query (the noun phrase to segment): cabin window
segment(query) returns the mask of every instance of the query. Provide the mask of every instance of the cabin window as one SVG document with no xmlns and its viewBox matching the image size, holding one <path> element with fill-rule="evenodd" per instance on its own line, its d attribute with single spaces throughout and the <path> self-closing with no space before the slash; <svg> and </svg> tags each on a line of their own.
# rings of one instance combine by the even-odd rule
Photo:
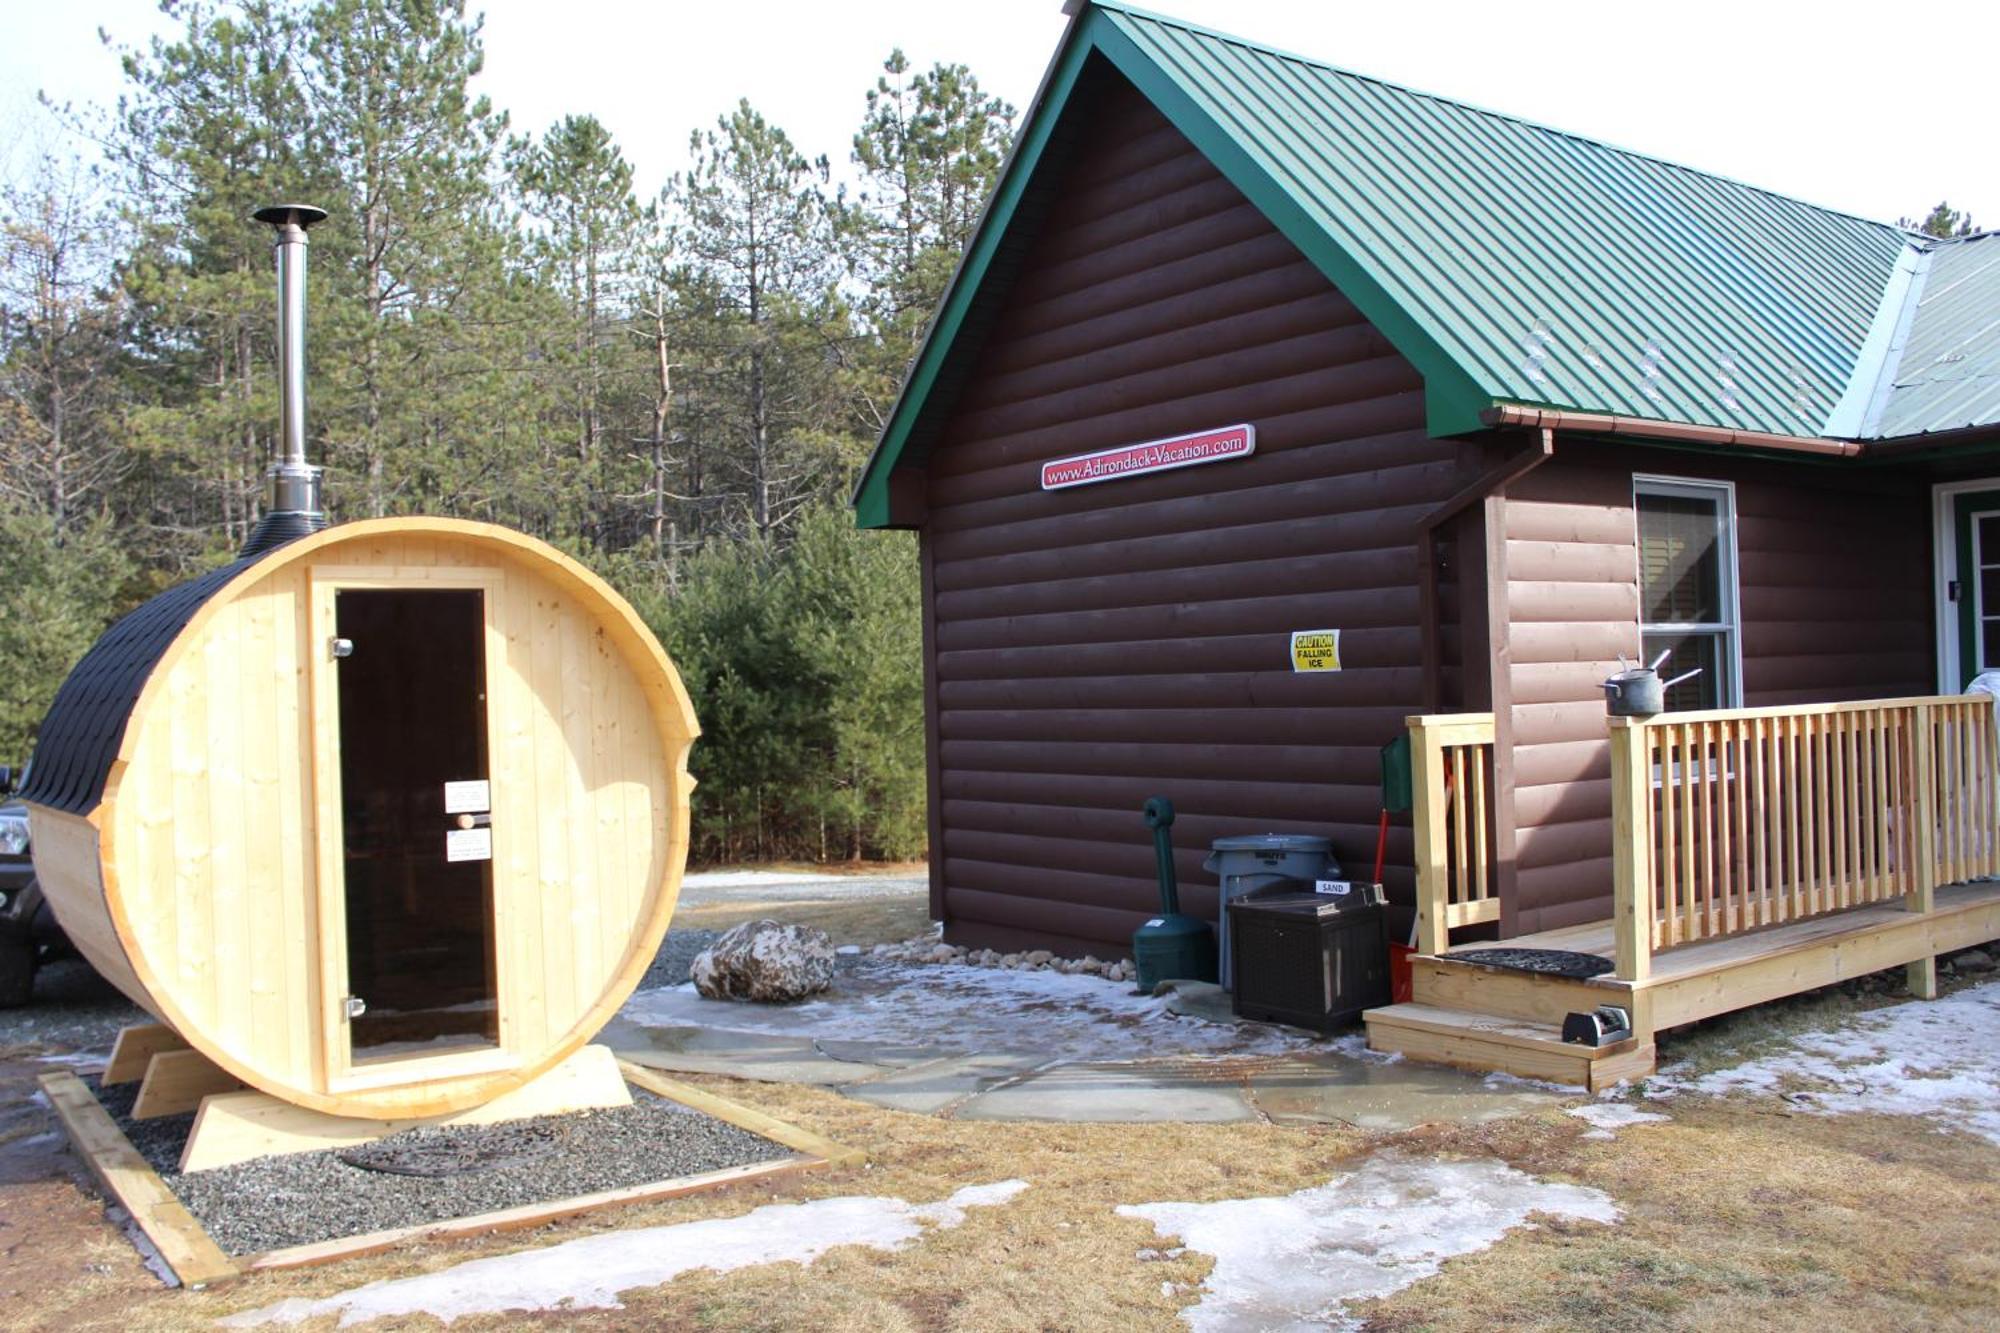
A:
<svg viewBox="0 0 2000 1333">
<path fill-rule="evenodd" d="M 1740 649 L 1736 588 L 1736 553 L 1733 488 L 1723 483 L 1703 483 L 1635 477 L 1643 652 L 1647 663 L 1668 652 L 1659 672 L 1667 681 L 1699 667 L 1699 674 L 1666 690 L 1666 707 L 1671 710 L 1735 707 L 1739 702 Z"/>
</svg>

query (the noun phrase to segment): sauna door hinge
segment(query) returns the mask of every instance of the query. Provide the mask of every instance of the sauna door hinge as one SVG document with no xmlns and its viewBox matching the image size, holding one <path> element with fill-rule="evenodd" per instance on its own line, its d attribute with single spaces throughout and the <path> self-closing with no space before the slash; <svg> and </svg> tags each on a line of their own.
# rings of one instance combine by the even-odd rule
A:
<svg viewBox="0 0 2000 1333">
<path fill-rule="evenodd" d="M 330 657 L 337 659 L 343 659 L 351 656 L 354 649 L 353 641 L 346 638 L 335 637 L 329 640 L 328 648 Z"/>
<path fill-rule="evenodd" d="M 367 1007 L 365 1001 L 360 997 L 353 995 L 343 997 L 342 1006 L 342 1013 L 344 1018 L 351 1021 L 365 1014 Z"/>
</svg>

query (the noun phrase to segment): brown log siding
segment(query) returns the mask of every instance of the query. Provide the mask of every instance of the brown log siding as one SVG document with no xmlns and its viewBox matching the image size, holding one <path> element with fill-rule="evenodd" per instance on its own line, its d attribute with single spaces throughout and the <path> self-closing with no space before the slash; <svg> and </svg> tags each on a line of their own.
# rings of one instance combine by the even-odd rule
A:
<svg viewBox="0 0 2000 1333">
<path fill-rule="evenodd" d="M 1379 799 L 1377 750 L 1422 701 L 1413 524 L 1462 482 L 1457 447 L 1425 438 L 1419 375 L 1158 113 L 1115 77 L 1107 77 L 1088 134 L 926 465 L 924 538 L 935 707 L 933 849 L 935 899 L 952 941 L 1124 955 L 1133 930 L 1157 909 L 1152 854 L 1138 808 L 1156 793 L 1176 802 L 1175 851 L 1185 910 L 1214 917 L 1215 882 L 1198 867 L 1214 837 L 1282 829 L 1330 835 L 1351 868 L 1371 861 Z M 1255 457 L 1044 494 L 1037 467 L 1052 458 L 1241 421 L 1257 426 Z M 1290 631 L 1339 627 L 1344 671 L 1303 677 L 1288 670 Z M 1407 825 L 1392 840 L 1393 889 L 1409 894 Z"/>
<path fill-rule="evenodd" d="M 1516 820 L 1516 932 L 1527 932 L 1608 917 L 1611 905 L 1610 789 L 1601 682 L 1621 652 L 1631 659 L 1639 654 L 1636 534 L 1631 498 L 1634 473 L 1735 483 L 1744 706 L 1759 706 L 1931 693 L 1934 685 L 1929 511 L 1925 487 L 1890 473 L 1855 474 L 1720 456 L 1637 449 L 1567 439 L 1553 460 L 1517 485 L 1506 508 Z"/>
</svg>

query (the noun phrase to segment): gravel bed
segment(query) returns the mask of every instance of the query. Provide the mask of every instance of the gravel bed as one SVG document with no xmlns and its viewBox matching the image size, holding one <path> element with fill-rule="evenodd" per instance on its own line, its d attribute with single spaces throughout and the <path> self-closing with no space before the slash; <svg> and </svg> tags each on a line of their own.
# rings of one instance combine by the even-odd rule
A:
<svg viewBox="0 0 2000 1333">
<path fill-rule="evenodd" d="M 720 938 L 720 931 L 690 928 L 670 931 L 651 965 L 635 989 L 642 990 L 685 984 L 689 979 L 689 971 L 693 958 Z"/>
<path fill-rule="evenodd" d="M 0 1047 L 34 1045 L 57 1050 L 108 1053 L 119 1029 L 130 1024 L 153 1021 L 80 959 L 70 958 L 48 963 L 37 972 L 31 1003 L 17 1008 L 0 1009 Z"/>
<path fill-rule="evenodd" d="M 552 1129 L 559 1144 L 549 1155 L 497 1169 L 437 1177 L 396 1174 L 350 1166 L 333 1150 L 266 1157 L 234 1166 L 182 1175 L 175 1166 L 193 1121 L 193 1113 L 135 1122 L 129 1116 L 137 1084 L 101 1088 L 86 1079 L 133 1144 L 225 1253 L 243 1255 L 648 1183 L 785 1157 L 791 1150 L 703 1113 L 634 1089 L 634 1106 L 511 1122 L 511 1126 Z M 435 1144 L 478 1134 L 486 1127 L 433 1127 L 407 1131 L 380 1141 L 384 1146 Z"/>
</svg>

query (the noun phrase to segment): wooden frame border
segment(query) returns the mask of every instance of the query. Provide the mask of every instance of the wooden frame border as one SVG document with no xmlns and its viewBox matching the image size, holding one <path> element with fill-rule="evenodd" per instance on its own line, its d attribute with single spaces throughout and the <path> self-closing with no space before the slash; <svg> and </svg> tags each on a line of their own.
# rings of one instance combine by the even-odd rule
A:
<svg viewBox="0 0 2000 1333">
<path fill-rule="evenodd" d="M 378 1253 L 415 1240 L 522 1229 L 624 1204 L 666 1200 L 738 1183 L 864 1163 L 867 1155 L 751 1108 L 620 1060 L 619 1068 L 631 1084 L 792 1148 L 791 1156 L 688 1176 L 235 1257 L 225 1254 L 129 1141 L 86 1085 L 67 1069 L 42 1075 L 38 1081 L 71 1141 L 107 1194 L 125 1209 L 183 1286 L 194 1289 L 249 1273 L 315 1265 Z"/>
</svg>

